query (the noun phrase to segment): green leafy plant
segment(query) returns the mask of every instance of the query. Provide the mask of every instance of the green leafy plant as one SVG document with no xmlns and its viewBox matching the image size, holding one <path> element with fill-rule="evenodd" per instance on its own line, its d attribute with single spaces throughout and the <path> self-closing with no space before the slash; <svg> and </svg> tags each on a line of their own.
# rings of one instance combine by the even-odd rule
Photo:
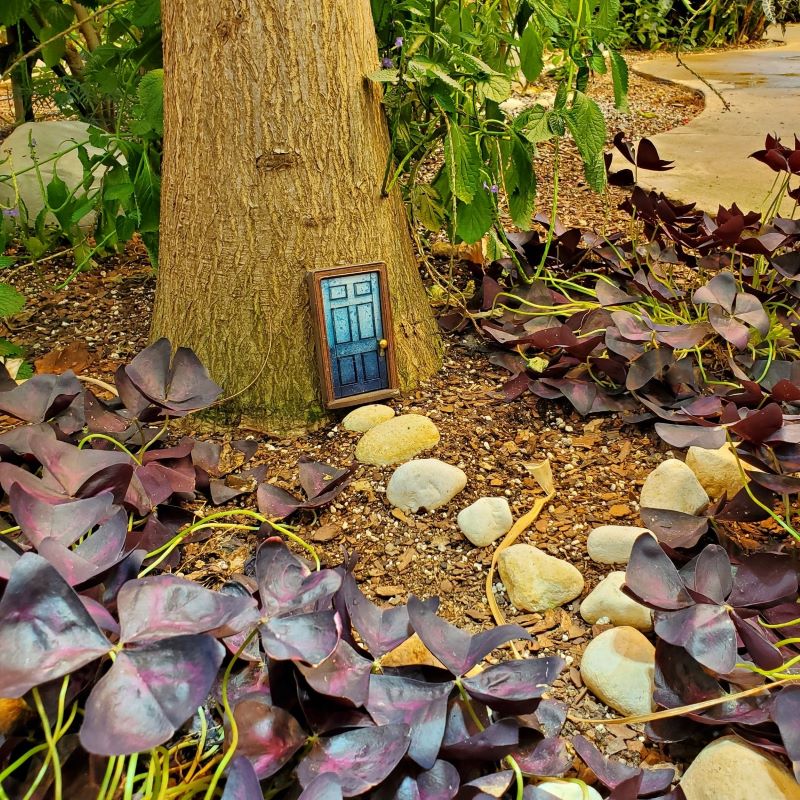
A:
<svg viewBox="0 0 800 800">
<path fill-rule="evenodd" d="M 468 4 L 455 0 L 372 0 L 383 60 L 381 68 L 369 77 L 385 85 L 385 102 L 390 122 L 393 160 L 387 164 L 384 191 L 399 182 L 409 203 L 413 221 L 435 233 L 444 227 L 452 240 L 475 243 L 489 232 L 494 254 L 507 244 L 500 218 L 501 210 L 506 210 L 517 228 L 529 230 L 537 191 L 533 163 L 537 145 L 572 135 L 584 162 L 588 183 L 599 192 L 606 185 L 602 154 L 607 132 L 601 108 L 586 94 L 591 73 L 612 71 L 617 105 L 624 105 L 627 88 L 627 69 L 615 46 L 620 39 L 617 24 L 618 4 L 605 0 L 598 3 L 582 0 L 544 4 L 524 1 Z M 515 116 L 504 104 L 511 98 L 514 82 L 535 81 L 548 68 L 560 79 L 553 106 L 536 104 Z"/>
</svg>

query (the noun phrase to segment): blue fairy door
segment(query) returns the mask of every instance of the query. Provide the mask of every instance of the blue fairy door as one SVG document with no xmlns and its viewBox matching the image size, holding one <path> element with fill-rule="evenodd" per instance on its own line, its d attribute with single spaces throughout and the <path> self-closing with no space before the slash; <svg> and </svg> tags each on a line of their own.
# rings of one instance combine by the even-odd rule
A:
<svg viewBox="0 0 800 800">
<path fill-rule="evenodd" d="M 332 376 L 333 394 L 336 399 L 389 388 L 389 380 L 381 308 L 379 273 L 375 271 L 324 278 L 320 281 L 326 334 Z"/>
</svg>

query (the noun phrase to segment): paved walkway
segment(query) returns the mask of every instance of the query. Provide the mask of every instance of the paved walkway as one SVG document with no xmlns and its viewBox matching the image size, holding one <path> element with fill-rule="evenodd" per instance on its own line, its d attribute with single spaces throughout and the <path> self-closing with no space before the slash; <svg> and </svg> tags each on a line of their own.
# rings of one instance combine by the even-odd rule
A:
<svg viewBox="0 0 800 800">
<path fill-rule="evenodd" d="M 645 188 L 657 189 L 680 201 L 696 201 L 702 209 L 714 212 L 720 203 L 728 206 L 734 201 L 744 210 L 759 210 L 775 176 L 767 166 L 746 157 L 752 152 L 762 148 L 766 132 L 776 132 L 786 144 L 793 147 L 793 134 L 800 136 L 800 25 L 787 26 L 784 45 L 760 49 L 686 55 L 682 59 L 718 89 L 732 107 L 727 112 L 719 98 L 677 62 L 673 54 L 633 64 L 634 71 L 659 79 L 673 81 L 702 92 L 706 100 L 706 109 L 687 125 L 653 137 L 661 158 L 675 161 L 675 169 L 663 173 L 639 172 L 640 184 Z M 770 30 L 771 38 L 781 39 L 780 30 Z M 794 204 L 790 200 L 782 209 L 787 214 Z"/>
</svg>

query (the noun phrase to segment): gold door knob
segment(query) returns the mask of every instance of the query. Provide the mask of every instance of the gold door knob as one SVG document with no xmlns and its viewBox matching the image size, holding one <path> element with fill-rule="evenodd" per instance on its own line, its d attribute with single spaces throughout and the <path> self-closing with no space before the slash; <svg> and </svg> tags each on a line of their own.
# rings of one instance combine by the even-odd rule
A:
<svg viewBox="0 0 800 800">
<path fill-rule="evenodd" d="M 388 347 L 388 342 L 386 339 L 382 339 L 378 342 L 379 348 L 383 351 L 385 351 Z"/>
</svg>

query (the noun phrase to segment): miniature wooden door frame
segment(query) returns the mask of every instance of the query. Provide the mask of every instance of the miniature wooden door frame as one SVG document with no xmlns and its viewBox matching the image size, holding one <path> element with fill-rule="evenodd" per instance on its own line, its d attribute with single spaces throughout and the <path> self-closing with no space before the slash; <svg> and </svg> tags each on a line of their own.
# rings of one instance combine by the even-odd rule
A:
<svg viewBox="0 0 800 800">
<path fill-rule="evenodd" d="M 399 394 L 391 312 L 386 264 L 382 261 L 364 264 L 330 267 L 310 270 L 307 277 L 309 289 L 312 323 L 323 403 L 330 410 L 368 403 L 393 397 Z M 328 336 L 323 298 L 323 281 L 328 278 L 358 275 L 377 272 L 380 306 L 380 316 L 382 337 L 379 343 L 381 350 L 379 356 L 386 359 L 387 387 L 342 397 L 337 397 L 335 392 L 331 358 L 331 344 Z"/>
</svg>

